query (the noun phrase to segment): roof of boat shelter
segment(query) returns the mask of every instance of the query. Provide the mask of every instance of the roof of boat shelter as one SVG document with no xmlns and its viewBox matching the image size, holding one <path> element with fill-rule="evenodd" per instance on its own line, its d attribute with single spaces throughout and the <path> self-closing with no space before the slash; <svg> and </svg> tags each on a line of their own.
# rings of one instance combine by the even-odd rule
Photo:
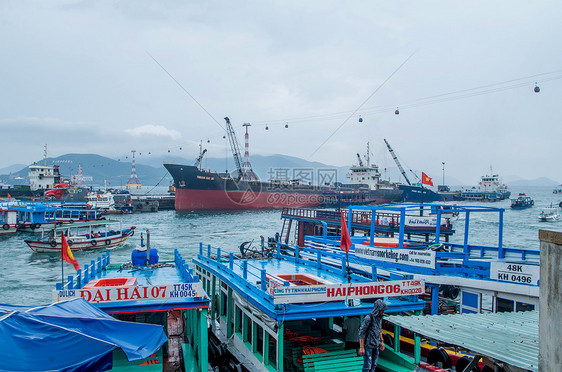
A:
<svg viewBox="0 0 562 372">
<path fill-rule="evenodd" d="M 490 357 L 517 367 L 538 372 L 539 339 L 539 311 L 488 313 L 476 314 L 460 314 L 421 316 L 389 316 L 385 318 L 389 321 L 402 327 L 413 331 L 429 338 L 465 348 L 473 352 Z"/>
<path fill-rule="evenodd" d="M 110 314 L 181 309 L 206 308 L 210 305 L 210 300 L 206 292 L 202 289 L 200 281 L 176 250 L 173 261 L 160 261 L 156 264 L 149 266 L 135 266 L 130 263 L 110 263 L 102 260 L 92 261 L 92 265 L 85 265 L 82 273 L 82 269 L 73 280 L 65 289 L 78 293 L 87 284 L 96 279 L 124 279 L 133 278 L 137 282 L 130 288 L 138 288 L 151 290 L 153 286 L 159 287 L 158 292 L 164 291 L 164 287 L 168 286 L 167 291 L 190 291 L 196 287 L 201 297 L 184 294 L 172 297 L 166 296 L 160 296 L 155 299 L 150 299 L 140 289 L 137 296 L 131 296 L 130 300 L 114 301 L 97 301 L 95 297 L 91 300 L 94 304 L 105 312 Z M 93 288 L 102 290 L 102 295 L 109 296 L 103 292 L 110 287 L 103 286 Z M 57 301 L 56 297 L 58 290 L 53 295 L 53 302 Z M 80 277 L 81 284 L 78 284 L 78 276 Z"/>
<path fill-rule="evenodd" d="M 420 208 L 428 209 L 440 207 L 446 208 L 448 212 L 452 210 L 460 212 L 498 212 L 503 211 L 506 209 L 488 206 L 470 205 L 447 204 L 439 203 L 397 203 L 393 204 L 383 204 L 366 206 L 362 205 L 352 205 L 344 209 L 363 210 L 380 210 L 399 211 L 403 210 L 408 211 L 419 210 Z"/>
<path fill-rule="evenodd" d="M 272 296 L 260 289 L 261 281 L 261 270 L 265 270 L 268 276 L 273 276 L 285 274 L 308 274 L 318 277 L 334 284 L 340 284 L 347 283 L 347 277 L 341 274 L 341 268 L 330 267 L 333 270 L 327 270 L 325 263 L 319 268 L 316 263 L 295 262 L 294 259 L 247 259 L 247 274 L 244 276 L 244 269 L 243 260 L 234 260 L 235 264 L 230 266 L 228 262 L 219 263 L 214 259 L 210 259 L 200 254 L 193 262 L 212 272 L 231 287 L 253 305 L 271 317 L 287 320 L 307 319 L 311 317 L 324 317 L 366 315 L 372 311 L 375 298 L 364 300 L 354 300 L 352 307 L 341 300 L 307 303 L 291 303 L 284 305 L 274 304 Z M 398 297 L 385 297 L 384 300 L 388 307 L 387 312 L 415 311 L 424 309 L 425 302 L 418 299 L 403 300 Z M 356 283 L 373 281 L 366 277 L 362 280 L 357 280 L 354 275 L 351 282 Z"/>
</svg>

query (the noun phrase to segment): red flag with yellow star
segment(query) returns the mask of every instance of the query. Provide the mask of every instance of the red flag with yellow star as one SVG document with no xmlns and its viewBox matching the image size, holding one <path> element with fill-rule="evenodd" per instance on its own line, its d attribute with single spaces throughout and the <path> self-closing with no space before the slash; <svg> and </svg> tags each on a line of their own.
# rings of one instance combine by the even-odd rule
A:
<svg viewBox="0 0 562 372">
<path fill-rule="evenodd" d="M 428 185 L 430 186 L 434 186 L 431 178 L 428 176 L 423 172 L 422 173 L 422 184 Z"/>
<path fill-rule="evenodd" d="M 62 235 L 61 233 L 62 239 L 62 247 L 61 252 L 62 260 L 63 260 L 72 264 L 76 271 L 80 270 L 80 266 L 78 262 L 74 257 L 71 250 L 69 245 L 65 237 L 64 232 Z"/>
</svg>

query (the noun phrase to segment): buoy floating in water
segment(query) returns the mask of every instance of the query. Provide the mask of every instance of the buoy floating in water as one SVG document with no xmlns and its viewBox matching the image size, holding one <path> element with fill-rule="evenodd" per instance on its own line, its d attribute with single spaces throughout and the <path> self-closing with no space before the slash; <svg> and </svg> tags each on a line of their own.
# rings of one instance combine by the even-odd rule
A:
<svg viewBox="0 0 562 372">
<path fill-rule="evenodd" d="M 540 88 L 537 84 L 537 82 L 535 82 L 534 92 L 537 93 L 539 93 L 540 92 Z"/>
<path fill-rule="evenodd" d="M 399 111 L 398 106 L 395 111 L 395 115 L 399 115 Z"/>
<path fill-rule="evenodd" d="M 358 120 L 360 123 L 363 122 L 363 119 L 360 115 Z"/>
<path fill-rule="evenodd" d="M 269 130 L 268 125 L 267 127 L 266 125 L 265 130 Z"/>
</svg>

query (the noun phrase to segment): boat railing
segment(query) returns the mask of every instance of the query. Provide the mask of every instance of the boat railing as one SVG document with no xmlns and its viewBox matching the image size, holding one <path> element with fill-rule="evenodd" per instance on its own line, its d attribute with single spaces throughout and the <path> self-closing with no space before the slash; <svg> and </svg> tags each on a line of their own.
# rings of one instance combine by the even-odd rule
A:
<svg viewBox="0 0 562 372">
<path fill-rule="evenodd" d="M 97 258 L 97 260 L 91 260 L 91 265 L 85 264 L 82 269 L 77 270 L 76 275 L 69 275 L 66 282 L 62 283 L 56 283 L 56 290 L 61 290 L 80 289 L 85 285 L 91 280 L 95 279 L 96 275 L 100 273 L 105 270 L 110 263 L 110 253 L 108 252 Z"/>
<path fill-rule="evenodd" d="M 220 270 L 230 275 L 237 276 L 241 276 L 245 281 L 249 281 L 252 277 L 256 278 L 256 286 L 250 287 L 250 291 L 263 291 L 262 295 L 271 294 L 272 289 L 282 283 L 283 286 L 289 286 L 291 282 L 279 279 L 270 280 L 271 276 L 266 270 L 248 263 L 248 259 L 236 258 L 231 251 L 227 255 L 223 255 L 221 248 L 213 247 L 209 244 L 205 249 L 203 243 L 200 244 L 199 256 L 215 262 L 220 268 Z M 319 268 L 345 276 L 347 275 L 347 264 L 344 255 L 343 259 L 339 254 L 328 251 L 296 246 L 290 246 L 277 242 L 274 258 L 288 260 L 309 265 L 313 265 Z M 357 269 L 352 270 L 351 276 L 360 281 L 366 281 L 382 279 L 388 279 L 388 277 L 378 276 L 376 265 L 366 265 L 371 267 L 371 272 Z M 239 268 L 240 272 L 235 272 L 235 267 Z"/>
<path fill-rule="evenodd" d="M 355 256 L 353 247 L 349 258 L 350 262 L 370 265 L 376 260 L 376 266 L 388 270 L 396 270 L 431 275 L 450 275 L 457 276 L 461 275 L 480 278 L 490 278 L 490 265 L 492 261 L 506 259 L 519 261 L 531 264 L 539 264 L 540 250 L 474 245 L 467 245 L 448 243 L 437 243 L 446 251 L 435 251 L 435 268 L 422 267 L 398 263 L 364 258 Z M 324 256 L 334 259 L 346 258 L 340 249 L 340 237 L 305 236 L 305 247 L 296 247 L 295 258 L 299 260 L 299 252 L 315 253 L 321 251 Z M 416 245 L 425 249 L 430 249 L 431 243 L 405 239 L 405 244 Z M 362 244 L 367 237 L 352 237 L 352 242 L 356 245 Z M 387 250 L 406 251 L 413 248 L 394 248 L 382 247 Z"/>
</svg>

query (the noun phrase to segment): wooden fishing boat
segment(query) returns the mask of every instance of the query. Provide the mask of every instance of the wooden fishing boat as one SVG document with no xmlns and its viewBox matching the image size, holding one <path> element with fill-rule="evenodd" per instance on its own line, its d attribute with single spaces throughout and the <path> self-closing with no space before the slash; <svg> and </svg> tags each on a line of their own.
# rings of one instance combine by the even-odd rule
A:
<svg viewBox="0 0 562 372">
<path fill-rule="evenodd" d="M 149 246 L 133 250 L 130 262 L 110 263 L 110 253 L 105 253 L 90 265 L 86 265 L 62 284 L 58 283 L 52 299 L 55 302 L 81 297 L 113 317 L 124 321 L 156 324 L 164 327 L 168 340 L 161 349 L 147 358 L 135 361 L 128 361 L 124 354 L 118 350 L 113 353 L 113 371 L 183 371 L 208 372 L 208 348 L 207 315 L 210 301 L 199 280 L 176 249 L 172 261 L 160 261 L 158 251 Z"/>
<path fill-rule="evenodd" d="M 36 240 L 25 240 L 25 243 L 35 252 L 60 252 L 62 247 L 62 234 L 64 234 L 71 250 L 76 251 L 114 247 L 122 244 L 134 235 L 135 226 L 123 230 L 121 221 L 117 220 L 97 220 L 99 221 L 78 222 L 56 226 L 49 230 L 42 229 L 41 234 L 41 238 Z"/>
</svg>

